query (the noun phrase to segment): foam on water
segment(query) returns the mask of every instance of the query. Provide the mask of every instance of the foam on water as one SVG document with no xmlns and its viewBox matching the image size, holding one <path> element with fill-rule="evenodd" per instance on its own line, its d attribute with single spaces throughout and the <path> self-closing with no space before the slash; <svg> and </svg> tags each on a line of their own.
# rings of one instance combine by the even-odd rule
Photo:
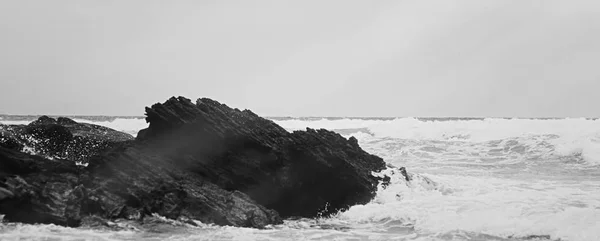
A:
<svg viewBox="0 0 600 241">
<path fill-rule="evenodd" d="M 357 205 L 335 217 L 348 222 L 361 222 L 375 225 L 383 220 L 397 220 L 404 224 L 413 226 L 417 233 L 444 234 L 459 230 L 467 232 L 493 235 L 499 237 L 526 237 L 532 235 L 548 235 L 553 238 L 561 238 L 567 240 L 600 240 L 600 195 L 598 182 L 573 182 L 538 180 L 519 180 L 482 176 L 454 175 L 427 175 L 427 178 L 417 176 L 410 185 L 399 178 L 385 190 L 380 191 L 374 201 L 366 205 Z"/>
<path fill-rule="evenodd" d="M 139 130 L 149 127 L 144 118 L 117 118 L 111 121 L 97 121 L 79 118 L 73 119 L 78 122 L 85 123 L 89 123 L 108 127 L 112 129 L 130 134 L 135 137 Z"/>
<path fill-rule="evenodd" d="M 433 119 L 422 120 L 417 118 L 398 118 L 389 120 L 357 119 L 348 119 L 334 120 L 324 119 L 313 121 L 304 121 L 295 119 L 275 121 L 284 128 L 296 130 L 308 127 L 313 128 L 338 129 L 367 128 L 372 133 L 380 137 L 391 137 L 409 139 L 434 139 L 438 140 L 457 139 L 462 139 L 474 141 L 497 140 L 520 136 L 550 134 L 579 135 L 600 132 L 600 120 L 580 118 L 552 119 L 511 119 L 493 118 L 461 120 Z"/>
<path fill-rule="evenodd" d="M 29 120 L 8 120 L 0 119 L 0 124 L 9 125 L 26 125 L 33 121 L 33 119 Z"/>
<path fill-rule="evenodd" d="M 392 183 L 385 188 L 380 186 L 375 199 L 366 205 L 358 205 L 328 218 L 291 220 L 264 230 L 213 226 L 209 225 L 142 229 L 134 231 L 117 231 L 63 228 L 50 225 L 24 225 L 20 224 L 0 225 L 0 240 L 23 239 L 44 240 L 72 240 L 79 235 L 84 240 L 295 240 L 547 240 L 600 241 L 600 121 L 588 119 L 482 119 L 426 120 L 414 118 L 401 118 L 384 120 L 370 119 L 287 119 L 273 120 L 288 130 L 299 130 L 307 127 L 332 129 L 347 137 L 355 136 L 365 151 L 381 156 L 390 165 L 406 167 L 413 179 L 410 183 L 392 169 L 384 170 L 385 174 L 392 176 Z M 119 119 L 100 121 L 75 119 L 84 122 L 90 122 L 134 134 L 148 126 L 143 119 Z"/>
<path fill-rule="evenodd" d="M 496 237 L 527 237 L 533 235 L 549 236 L 553 239 L 574 240 L 600 240 L 600 146 L 600 121 L 587 119 L 556 119 L 544 120 L 522 119 L 500 119 L 425 121 L 411 118 L 389 120 L 333 120 L 303 121 L 291 120 L 277 121 L 281 125 L 292 130 L 309 127 L 336 129 L 347 136 L 356 136 L 363 149 L 383 157 L 388 163 L 405 167 L 414 174 L 415 180 L 408 184 L 400 178 L 385 190 L 380 190 L 375 200 L 369 204 L 356 206 L 334 218 L 350 223 L 356 222 L 367 223 L 376 227 L 384 220 L 393 220 L 412 226 L 418 234 L 443 235 L 458 231 L 469 233 L 492 235 Z"/>
<path fill-rule="evenodd" d="M 591 164 L 600 164 L 600 120 L 594 120 L 582 118 L 572 119 L 498 119 L 490 118 L 477 120 L 447 120 L 443 121 L 429 120 L 425 121 L 414 118 L 399 118 L 390 120 L 374 120 L 352 119 L 334 120 L 324 119 L 316 121 L 285 120 L 276 122 L 285 128 L 292 130 L 301 130 L 307 127 L 314 128 L 323 128 L 341 131 L 347 134 L 368 138 L 366 133 L 373 139 L 398 139 L 418 141 L 439 141 L 443 142 L 454 141 L 474 143 L 508 140 L 516 140 L 527 146 L 533 146 L 546 143 L 554 146 L 553 153 L 559 155 L 580 155 Z"/>
<path fill-rule="evenodd" d="M 123 240 L 123 238 L 134 234 L 136 232 L 130 231 L 112 231 L 96 229 L 72 228 L 64 227 L 53 225 L 36 225 L 14 224 L 0 224 L 0 240 L 12 241 L 13 240 L 42 240 L 46 241 L 55 240 L 78 240 L 101 241 Z"/>
</svg>

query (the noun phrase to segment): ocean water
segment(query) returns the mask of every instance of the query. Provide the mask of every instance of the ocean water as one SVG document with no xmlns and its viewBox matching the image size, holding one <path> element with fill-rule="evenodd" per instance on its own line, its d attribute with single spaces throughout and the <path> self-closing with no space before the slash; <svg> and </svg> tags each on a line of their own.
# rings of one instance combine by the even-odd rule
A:
<svg viewBox="0 0 600 241">
<path fill-rule="evenodd" d="M 286 220 L 284 224 L 261 230 L 245 228 L 225 227 L 203 224 L 193 226 L 157 217 L 157 222 L 142 226 L 124 223 L 114 224 L 128 228 L 118 231 L 111 229 L 68 228 L 50 225 L 0 224 L 0 240 L 547 240 L 600 241 L 600 120 L 586 119 L 416 118 L 271 118 L 288 130 L 301 130 L 307 127 L 333 130 L 347 137 L 356 136 L 362 148 L 383 158 L 389 165 L 406 167 L 413 180 L 409 183 L 391 169 L 374 175 L 392 175 L 392 184 L 386 188 L 380 187 L 375 199 L 369 204 L 356 206 L 332 216 L 315 219 Z M 140 118 L 74 118 L 78 121 L 94 123 L 133 134 L 148 125 Z M 4 116 L 0 123 L 11 124 L 27 123 L 34 117 L 17 119 Z"/>
</svg>

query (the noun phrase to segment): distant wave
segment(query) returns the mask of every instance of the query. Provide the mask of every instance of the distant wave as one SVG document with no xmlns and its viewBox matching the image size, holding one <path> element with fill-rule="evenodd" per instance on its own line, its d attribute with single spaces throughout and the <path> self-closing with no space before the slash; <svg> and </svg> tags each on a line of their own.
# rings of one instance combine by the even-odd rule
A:
<svg viewBox="0 0 600 241">
<path fill-rule="evenodd" d="M 312 128 L 339 129 L 366 129 L 370 132 L 380 137 L 390 137 L 410 139 L 434 139 L 445 140 L 451 138 L 460 138 L 475 141 L 497 140 L 528 135 L 557 134 L 555 135 L 590 134 L 600 132 L 600 120 L 596 119 L 576 118 L 554 119 L 510 119 L 486 118 L 482 119 L 450 118 L 411 118 L 380 119 L 328 119 L 324 118 L 311 120 L 296 119 L 276 120 L 274 121 L 286 129 L 295 130 L 300 130 L 308 127 Z"/>
<path fill-rule="evenodd" d="M 330 117 L 269 117 L 276 123 L 289 130 L 303 130 L 308 127 L 313 128 L 323 128 L 335 131 L 343 135 L 374 139 L 387 138 L 392 138 L 412 140 L 427 140 L 481 142 L 500 140 L 519 139 L 526 145 L 531 146 L 539 145 L 535 141 L 544 141 L 554 145 L 553 154 L 568 156 L 577 155 L 590 162 L 600 164 L 600 120 L 585 118 L 566 118 L 562 119 L 552 118 L 529 119 L 487 118 L 390 118 L 386 117 L 352 118 Z M 71 116 L 75 121 L 100 125 L 104 126 L 136 136 L 139 130 L 149 127 L 144 117 L 134 116 L 129 117 L 115 116 Z M 5 124 L 28 124 L 39 116 L 1 116 L 0 123 Z M 537 137 L 545 136 L 545 138 L 533 138 Z"/>
<path fill-rule="evenodd" d="M 341 135 L 356 136 L 363 145 L 369 141 L 380 142 L 387 138 L 417 141 L 455 141 L 471 143 L 479 143 L 501 141 L 508 143 L 516 142 L 520 143 L 521 147 L 547 152 L 546 155 L 565 156 L 579 156 L 592 165 L 600 165 L 600 120 L 583 118 L 545 119 L 500 119 L 496 118 L 474 119 L 467 119 L 455 118 L 454 120 L 442 119 L 399 118 L 382 120 L 374 119 L 337 119 L 333 120 L 325 118 L 311 120 L 291 119 L 274 121 L 288 130 L 302 130 L 308 127 L 313 128 L 323 128 L 338 131 Z M 550 150 L 544 150 L 547 146 Z M 389 156 L 389 152 L 384 152 Z"/>
</svg>

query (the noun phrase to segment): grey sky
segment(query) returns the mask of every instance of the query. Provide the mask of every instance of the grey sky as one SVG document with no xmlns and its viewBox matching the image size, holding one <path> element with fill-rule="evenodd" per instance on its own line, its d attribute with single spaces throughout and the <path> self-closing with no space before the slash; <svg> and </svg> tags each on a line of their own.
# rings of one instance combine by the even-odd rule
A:
<svg viewBox="0 0 600 241">
<path fill-rule="evenodd" d="M 419 1 L 328 1 L 216 1 L 82 0 L 64 1 L 0 0 L 0 114 L 27 114 L 142 115 L 144 107 L 172 96 L 210 97 L 234 107 L 249 108 L 262 115 L 281 116 L 508 116 L 536 117 L 545 116 L 600 117 L 600 1 L 507 0 Z"/>
</svg>

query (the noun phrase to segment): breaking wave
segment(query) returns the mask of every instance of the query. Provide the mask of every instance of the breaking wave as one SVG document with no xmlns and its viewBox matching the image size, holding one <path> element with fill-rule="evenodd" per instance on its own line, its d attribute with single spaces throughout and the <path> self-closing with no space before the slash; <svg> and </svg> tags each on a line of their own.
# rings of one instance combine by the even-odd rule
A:
<svg viewBox="0 0 600 241">
<path fill-rule="evenodd" d="M 135 137 L 140 130 L 148 127 L 148 125 L 145 120 L 146 119 L 139 117 L 141 118 L 116 118 L 112 120 L 94 120 L 79 118 L 74 118 L 75 121 L 83 123 L 89 123 L 103 126 L 108 127 L 115 130 L 127 133 Z"/>
<path fill-rule="evenodd" d="M 409 140 L 413 143 L 456 142 L 474 146 L 478 143 L 485 143 L 498 148 L 512 148 L 516 150 L 528 151 L 534 149 L 549 155 L 562 156 L 578 156 L 591 165 L 600 165 L 600 120 L 580 118 L 574 119 L 501 119 L 497 118 L 458 120 L 445 120 L 431 119 L 423 120 L 416 118 L 398 118 L 387 120 L 345 119 L 335 120 L 324 119 L 309 121 L 296 120 L 296 119 L 277 121 L 279 125 L 291 130 L 298 130 L 308 128 L 324 128 L 337 131 L 344 135 L 353 135 L 366 141 L 374 140 L 383 141 L 392 139 L 397 140 Z M 416 148 L 412 144 L 409 148 Z"/>
</svg>

